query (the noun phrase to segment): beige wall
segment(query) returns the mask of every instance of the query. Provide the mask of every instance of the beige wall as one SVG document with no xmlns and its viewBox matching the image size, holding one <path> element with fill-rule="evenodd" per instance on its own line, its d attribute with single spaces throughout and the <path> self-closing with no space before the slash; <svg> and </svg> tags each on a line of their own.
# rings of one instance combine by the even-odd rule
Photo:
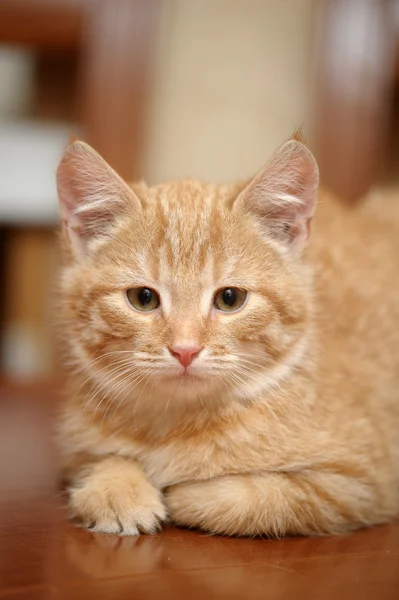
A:
<svg viewBox="0 0 399 600">
<path fill-rule="evenodd" d="M 247 176 L 264 163 L 270 154 L 306 118 L 311 90 L 311 59 L 315 20 L 315 0 L 165 0 L 162 34 L 157 54 L 157 73 L 155 79 L 150 124 L 146 178 L 152 183 L 186 176 L 221 181 Z"/>
</svg>

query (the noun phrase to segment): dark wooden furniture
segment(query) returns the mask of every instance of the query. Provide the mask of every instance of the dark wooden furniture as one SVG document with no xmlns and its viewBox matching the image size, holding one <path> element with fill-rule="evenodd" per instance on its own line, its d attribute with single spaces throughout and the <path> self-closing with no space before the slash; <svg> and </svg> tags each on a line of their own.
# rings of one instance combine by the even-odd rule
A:
<svg viewBox="0 0 399 600">
<path fill-rule="evenodd" d="M 357 203 L 375 183 L 388 175 L 397 173 L 398 152 L 397 148 L 398 128 L 395 124 L 399 113 L 398 102 L 394 100 L 399 88 L 398 19 L 399 12 L 397 0 L 374 0 L 370 2 L 359 2 L 355 0 L 325 0 L 317 6 L 322 9 L 319 13 L 317 42 L 315 46 L 317 67 L 316 98 L 313 114 L 316 156 L 320 169 L 322 182 L 348 203 Z"/>
</svg>

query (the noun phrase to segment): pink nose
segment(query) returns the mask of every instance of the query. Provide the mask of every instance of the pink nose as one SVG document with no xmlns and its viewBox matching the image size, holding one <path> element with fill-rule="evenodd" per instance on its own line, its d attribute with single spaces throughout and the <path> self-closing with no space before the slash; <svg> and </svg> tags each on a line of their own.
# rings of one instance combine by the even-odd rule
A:
<svg viewBox="0 0 399 600">
<path fill-rule="evenodd" d="M 199 354 L 201 352 L 202 348 L 197 347 L 193 346 L 173 346 L 170 350 L 171 354 L 179 361 L 184 368 L 187 368 L 192 362 Z"/>
</svg>

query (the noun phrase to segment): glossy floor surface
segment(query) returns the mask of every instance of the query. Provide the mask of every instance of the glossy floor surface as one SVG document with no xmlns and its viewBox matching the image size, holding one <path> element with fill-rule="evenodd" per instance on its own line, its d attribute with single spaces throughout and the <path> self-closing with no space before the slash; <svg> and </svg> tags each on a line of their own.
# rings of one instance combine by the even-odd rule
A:
<svg viewBox="0 0 399 600">
<path fill-rule="evenodd" d="M 24 388 L 2 385 L 0 389 L 0 599 L 31 600 L 60 599 L 64 600 L 147 599 L 266 599 L 360 599 L 397 600 L 399 596 L 399 521 L 389 525 L 361 531 L 346 537 L 274 540 L 227 539 L 171 528 L 154 537 L 124 538 L 89 533 L 75 528 L 66 521 L 62 499 L 57 491 L 57 456 L 50 437 L 57 401 L 57 391 L 48 387 Z"/>
</svg>

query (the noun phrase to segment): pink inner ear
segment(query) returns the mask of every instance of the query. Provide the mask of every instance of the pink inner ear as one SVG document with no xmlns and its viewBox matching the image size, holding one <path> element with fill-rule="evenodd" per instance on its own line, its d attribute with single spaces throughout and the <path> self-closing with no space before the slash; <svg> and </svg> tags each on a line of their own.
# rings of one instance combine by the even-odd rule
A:
<svg viewBox="0 0 399 600">
<path fill-rule="evenodd" d="M 69 145 L 62 159 L 57 172 L 57 183 L 60 206 L 65 232 L 71 246 L 77 253 L 81 254 L 90 238 L 103 235 L 115 221 L 116 215 L 127 209 L 137 211 L 141 209 L 141 203 L 134 193 L 109 165 L 89 146 L 79 141 Z"/>
<path fill-rule="evenodd" d="M 318 169 L 315 160 L 309 150 L 301 143 L 295 140 L 290 140 L 279 149 L 265 167 L 242 192 L 235 203 L 235 209 L 249 213 L 257 217 L 273 236 L 289 245 L 297 248 L 302 246 L 308 237 L 310 230 L 310 221 L 314 213 L 318 184 Z"/>
</svg>

